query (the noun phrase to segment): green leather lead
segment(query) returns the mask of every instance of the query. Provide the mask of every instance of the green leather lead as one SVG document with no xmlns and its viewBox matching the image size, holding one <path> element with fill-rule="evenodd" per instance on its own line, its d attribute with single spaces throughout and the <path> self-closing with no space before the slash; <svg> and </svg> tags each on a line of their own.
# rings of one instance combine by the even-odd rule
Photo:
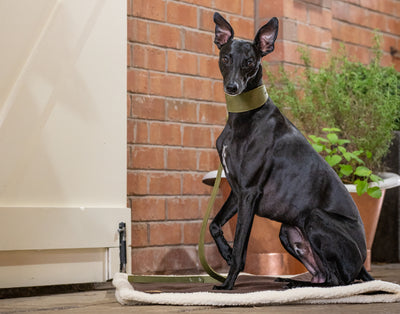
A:
<svg viewBox="0 0 400 314">
<path fill-rule="evenodd" d="M 210 283 L 225 282 L 225 277 L 215 272 L 208 264 L 205 256 L 204 243 L 205 236 L 208 220 L 215 201 L 216 195 L 217 195 L 221 179 L 222 169 L 222 164 L 220 164 L 217 175 L 208 205 L 206 213 L 204 217 L 200 234 L 200 239 L 198 245 L 198 252 L 200 261 L 204 269 L 208 274 L 210 276 L 199 275 L 201 276 L 164 276 L 128 275 L 128 281 L 132 283 L 151 283 L 156 282 L 163 283 L 167 282 L 169 283 L 173 282 L 186 283 Z"/>
<path fill-rule="evenodd" d="M 198 252 L 200 261 L 204 269 L 209 275 L 211 277 L 221 282 L 224 282 L 226 278 L 214 271 L 211 267 L 207 262 L 205 255 L 204 245 L 205 235 L 210 214 L 212 210 L 219 187 L 221 179 L 222 169 L 222 164 L 220 164 L 218 169 L 217 176 L 215 180 L 213 189 L 208 203 L 207 210 L 204 216 L 198 246 Z"/>
</svg>

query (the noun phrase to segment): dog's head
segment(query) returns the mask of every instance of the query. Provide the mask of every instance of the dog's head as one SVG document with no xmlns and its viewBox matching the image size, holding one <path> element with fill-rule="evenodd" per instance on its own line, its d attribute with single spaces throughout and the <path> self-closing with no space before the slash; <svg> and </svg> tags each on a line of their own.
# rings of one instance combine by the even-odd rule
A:
<svg viewBox="0 0 400 314">
<path fill-rule="evenodd" d="M 223 78 L 224 92 L 230 95 L 237 95 L 243 92 L 247 85 L 248 81 L 256 75 L 261 65 L 261 58 L 274 50 L 274 45 L 278 32 L 278 20 L 275 16 L 266 24 L 259 29 L 255 37 L 253 42 L 233 39 L 234 32 L 231 26 L 219 13 L 214 13 L 215 31 L 215 38 L 214 42 L 220 50 L 219 59 L 219 65 Z"/>
</svg>

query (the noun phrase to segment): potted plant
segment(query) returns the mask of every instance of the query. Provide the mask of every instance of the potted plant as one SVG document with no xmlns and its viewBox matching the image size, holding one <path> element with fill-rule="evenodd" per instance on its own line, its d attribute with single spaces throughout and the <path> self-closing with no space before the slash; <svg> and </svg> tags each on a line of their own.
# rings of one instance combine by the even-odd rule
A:
<svg viewBox="0 0 400 314">
<path fill-rule="evenodd" d="M 337 128 L 325 128 L 321 130 L 327 133 L 325 137 L 320 137 L 313 135 L 308 135 L 309 140 L 314 149 L 324 157 L 326 161 L 335 171 L 345 185 L 347 189 L 350 193 L 358 208 L 365 228 L 367 247 L 367 259 L 365 265 L 368 271 L 371 265 L 371 251 L 386 189 L 398 186 L 400 185 L 400 176 L 392 173 L 383 173 L 375 174 L 367 167 L 361 158 L 372 159 L 371 152 L 360 150 L 349 151 L 347 147 L 351 147 L 349 140 L 339 138 L 338 134 L 342 131 Z"/>
</svg>

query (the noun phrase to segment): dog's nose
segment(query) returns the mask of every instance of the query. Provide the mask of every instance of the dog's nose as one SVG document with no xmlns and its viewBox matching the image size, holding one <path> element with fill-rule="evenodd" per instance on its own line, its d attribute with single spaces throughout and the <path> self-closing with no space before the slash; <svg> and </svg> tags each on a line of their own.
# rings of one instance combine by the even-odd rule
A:
<svg viewBox="0 0 400 314">
<path fill-rule="evenodd" d="M 238 83 L 234 82 L 232 82 L 226 85 L 226 91 L 230 94 L 236 94 L 238 91 L 239 87 Z"/>
</svg>

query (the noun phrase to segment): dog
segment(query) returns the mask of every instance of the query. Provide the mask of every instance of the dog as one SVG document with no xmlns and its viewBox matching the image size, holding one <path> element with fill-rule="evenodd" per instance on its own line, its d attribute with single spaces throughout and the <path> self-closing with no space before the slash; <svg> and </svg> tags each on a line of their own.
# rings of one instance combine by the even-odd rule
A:
<svg viewBox="0 0 400 314">
<path fill-rule="evenodd" d="M 239 273 L 244 269 L 248 242 L 255 214 L 282 223 L 279 236 L 282 244 L 289 253 L 303 263 L 312 276 L 311 282 L 288 280 L 288 287 L 309 286 L 329 286 L 346 285 L 358 280 L 368 281 L 373 279 L 363 266 L 367 254 L 364 227 L 357 208 L 350 195 L 334 171 L 312 147 L 298 129 L 282 114 L 266 94 L 265 100 L 248 110 L 234 110 L 230 112 L 225 126 L 216 143 L 218 153 L 231 189 L 230 195 L 211 223 L 209 228 L 220 253 L 230 267 L 228 275 L 223 284 L 215 286 L 214 289 L 232 290 Z M 235 39 L 232 27 L 219 13 L 214 13 L 215 43 L 219 50 L 219 66 L 223 79 L 223 87 L 227 98 L 257 99 L 258 98 L 243 96 L 263 87 L 261 58 L 274 50 L 274 44 L 277 37 L 279 23 L 277 18 L 273 18 L 258 30 L 253 42 Z M 236 214 L 238 214 L 233 246 L 230 246 L 224 237 L 221 227 Z"/>
</svg>

